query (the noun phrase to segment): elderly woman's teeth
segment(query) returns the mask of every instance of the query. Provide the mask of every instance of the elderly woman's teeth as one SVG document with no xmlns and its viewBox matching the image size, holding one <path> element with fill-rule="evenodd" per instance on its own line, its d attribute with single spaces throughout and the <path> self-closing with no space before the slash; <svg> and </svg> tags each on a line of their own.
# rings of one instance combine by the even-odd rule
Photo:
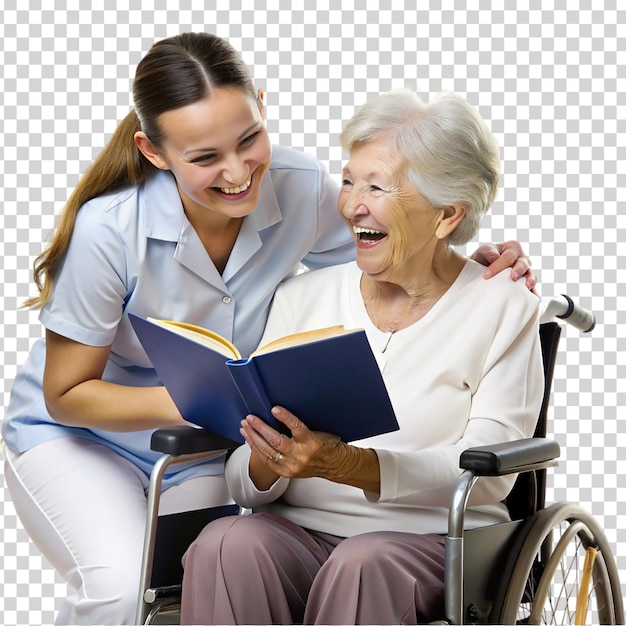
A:
<svg viewBox="0 0 626 626">
<path fill-rule="evenodd" d="M 361 227 L 357 226 L 353 226 L 353 231 L 361 241 L 379 240 L 386 236 L 386 233 L 379 231 L 371 229 Z"/>
</svg>

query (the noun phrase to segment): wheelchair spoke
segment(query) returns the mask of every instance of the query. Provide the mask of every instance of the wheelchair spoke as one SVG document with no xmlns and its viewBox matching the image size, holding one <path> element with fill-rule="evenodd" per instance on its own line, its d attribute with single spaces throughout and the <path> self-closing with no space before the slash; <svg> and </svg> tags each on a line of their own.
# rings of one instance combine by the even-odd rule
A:
<svg viewBox="0 0 626 626">
<path fill-rule="evenodd" d="M 592 518 L 577 506 L 560 503 L 545 511 L 531 531 L 522 549 L 524 556 L 514 570 L 501 616 L 502 623 L 547 624 L 568 624 L 583 623 L 606 624 L 623 623 L 621 592 L 611 552 L 603 532 Z"/>
<path fill-rule="evenodd" d="M 561 521 L 554 530 L 560 538 L 545 568 L 544 576 L 540 582 L 530 615 L 530 623 L 553 624 L 570 624 L 575 623 L 577 607 L 581 606 L 581 600 L 596 617 L 592 622 L 597 623 L 597 600 L 603 602 L 604 594 L 600 593 L 600 598 L 596 598 L 595 587 L 585 592 L 586 598 L 580 598 L 583 564 L 590 538 L 586 527 L 581 521 Z M 581 537 L 586 537 L 587 541 L 583 541 Z"/>
</svg>

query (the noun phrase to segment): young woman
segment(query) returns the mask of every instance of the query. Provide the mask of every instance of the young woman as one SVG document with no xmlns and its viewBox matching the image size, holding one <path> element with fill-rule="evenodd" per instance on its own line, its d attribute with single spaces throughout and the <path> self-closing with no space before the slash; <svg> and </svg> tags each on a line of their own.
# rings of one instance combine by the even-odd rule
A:
<svg viewBox="0 0 626 626">
<path fill-rule="evenodd" d="M 35 261 L 35 281 L 41 293 L 27 304 L 40 307 L 46 339 L 36 343 L 15 381 L 3 426 L 6 481 L 23 525 L 45 556 L 67 581 L 71 592 L 57 618 L 58 623 L 131 623 L 134 619 L 145 517 L 145 490 L 155 456 L 148 447 L 152 428 L 183 422 L 180 414 L 159 381 L 129 324 L 128 314 L 183 320 L 209 327 L 232 340 L 244 354 L 258 345 L 276 287 L 302 263 L 312 269 L 345 262 L 355 258 L 351 234 L 335 211 L 339 188 L 314 157 L 270 143 L 265 126 L 263 101 L 238 53 L 225 40 L 205 33 L 189 33 L 157 42 L 138 65 L 133 87 L 134 107 L 70 196 L 51 246 Z M 210 463 L 176 468 L 166 477 L 162 505 L 167 512 L 229 502 L 223 479 L 223 458 Z M 495 272 L 510 264 L 532 289 L 535 281 L 518 244 L 511 242 L 496 250 L 488 245 L 483 251 Z"/>
</svg>

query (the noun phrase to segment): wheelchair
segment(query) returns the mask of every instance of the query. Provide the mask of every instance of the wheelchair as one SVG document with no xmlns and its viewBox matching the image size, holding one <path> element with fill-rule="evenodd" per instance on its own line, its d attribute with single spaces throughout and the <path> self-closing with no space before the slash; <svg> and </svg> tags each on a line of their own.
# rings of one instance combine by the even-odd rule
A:
<svg viewBox="0 0 626 626">
<path fill-rule="evenodd" d="M 438 624 L 624 624 L 625 618 L 618 571 L 610 545 L 602 529 L 591 515 L 574 502 L 545 503 L 547 469 L 556 465 L 560 452 L 558 443 L 546 438 L 550 394 L 562 325 L 553 318 L 564 320 L 584 332 L 590 332 L 595 324 L 593 314 L 581 308 L 566 295 L 555 298 L 544 298 L 540 332 L 545 378 L 543 401 L 537 426 L 533 438 L 468 449 L 460 457 L 461 474 L 452 495 L 449 510 L 444 582 L 445 615 Z M 218 450 L 225 453 L 239 445 L 191 425 L 155 430 L 151 447 L 163 454 L 153 469 L 148 494 L 148 508 L 137 618 L 137 624 L 178 623 L 182 575 L 181 556 L 208 521 L 221 515 L 246 514 L 235 505 L 158 517 L 158 507 L 162 475 L 171 464 L 214 456 Z M 519 474 L 506 502 L 512 521 L 468 530 L 464 530 L 464 513 L 472 487 L 482 476 L 499 476 L 512 473 Z"/>
</svg>

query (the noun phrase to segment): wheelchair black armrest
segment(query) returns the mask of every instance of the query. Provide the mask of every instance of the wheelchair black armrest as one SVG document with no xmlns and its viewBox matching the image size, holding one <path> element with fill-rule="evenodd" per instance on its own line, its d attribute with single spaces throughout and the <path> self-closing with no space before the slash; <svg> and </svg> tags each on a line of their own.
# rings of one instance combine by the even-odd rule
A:
<svg viewBox="0 0 626 626">
<path fill-rule="evenodd" d="M 238 442 L 217 435 L 205 429 L 184 425 L 157 429 L 153 433 L 151 439 L 151 449 L 166 454 L 176 455 L 191 454 L 225 449 L 230 450 L 240 446 Z"/>
<path fill-rule="evenodd" d="M 530 438 L 466 449 L 460 456 L 460 468 L 467 470 L 473 470 L 477 476 L 498 476 L 543 468 L 555 464 L 554 461 L 560 456 L 560 448 L 557 442 L 549 439 L 541 438 Z"/>
</svg>

